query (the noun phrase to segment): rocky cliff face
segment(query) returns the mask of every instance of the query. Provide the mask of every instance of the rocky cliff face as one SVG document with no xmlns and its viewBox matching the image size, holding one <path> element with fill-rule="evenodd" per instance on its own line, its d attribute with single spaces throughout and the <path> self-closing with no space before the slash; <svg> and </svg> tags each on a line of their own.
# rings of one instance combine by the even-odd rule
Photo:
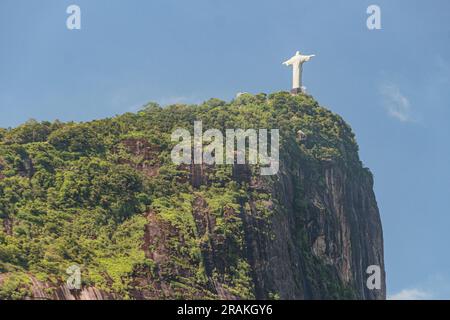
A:
<svg viewBox="0 0 450 320">
<path fill-rule="evenodd" d="M 267 286 L 274 286 L 283 298 L 297 298 L 316 299 L 336 297 L 343 297 L 363 299 L 385 299 L 385 284 L 381 290 L 369 290 L 366 285 L 367 275 L 366 270 L 369 265 L 378 265 L 384 271 L 382 230 L 377 206 L 372 189 L 373 183 L 370 174 L 357 175 L 331 163 L 320 168 L 320 183 L 308 174 L 308 166 L 297 168 L 283 172 L 277 186 L 275 193 L 283 209 L 274 217 L 275 223 L 276 241 L 268 245 L 270 252 L 266 257 L 260 257 L 271 262 L 264 272 L 267 280 Z M 298 206 L 298 199 L 305 201 Z M 275 260 L 269 257 L 280 257 Z M 281 279 L 278 275 L 284 275 Z"/>
<path fill-rule="evenodd" d="M 151 197 L 140 206 L 131 207 L 130 179 L 126 180 L 125 189 L 111 197 L 112 201 L 127 192 L 125 216 L 117 218 L 118 207 L 102 207 L 102 220 L 114 219 L 118 229 L 111 229 L 111 221 L 104 239 L 112 246 L 108 254 L 101 252 L 96 242 L 104 230 L 100 226 L 88 234 L 82 227 L 76 239 L 62 231 L 52 236 L 63 244 L 57 250 L 48 243 L 48 236 L 41 243 L 43 255 L 31 261 L 16 259 L 1 247 L 2 243 L 13 240 L 21 226 L 21 215 L 8 210 L 2 217 L 4 232 L 0 236 L 0 256 L 4 256 L 5 263 L 0 265 L 0 289 L 20 265 L 22 282 L 16 281 L 16 288 L 10 289 L 16 297 L 40 299 L 119 299 L 124 297 L 138 299 L 188 298 L 257 299 L 384 299 L 386 295 L 384 271 L 382 227 L 373 189 L 373 175 L 359 161 L 356 144 L 350 129 L 341 118 L 322 108 L 309 96 L 293 97 L 284 92 L 267 97 L 246 95 L 229 104 L 215 100 L 193 109 L 178 106 L 162 109 L 153 106 L 133 118 L 125 116 L 92 125 L 97 131 L 96 143 L 102 141 L 101 151 L 88 154 L 88 160 L 74 151 L 66 161 L 74 161 L 70 168 L 59 162 L 52 171 L 81 169 L 82 161 L 93 161 L 91 157 L 105 159 L 119 168 L 129 167 L 142 183 L 136 187 L 140 193 Z M 171 145 L 162 139 L 175 127 L 192 125 L 192 120 L 199 118 L 214 128 L 255 126 L 265 128 L 277 126 L 281 131 L 280 170 L 276 176 L 262 177 L 257 167 L 248 165 L 218 166 L 196 165 L 175 166 L 166 159 Z M 3 148 L 0 176 L 3 182 L 15 175 L 31 181 L 39 173 L 40 167 L 35 155 L 21 151 L 20 171 L 7 171 L 9 155 Z M 70 292 L 52 260 L 64 265 L 68 260 L 76 262 L 84 267 L 83 289 Z M 366 288 L 367 268 L 375 264 L 382 269 L 382 286 L 380 290 Z M 71 137 L 64 136 L 64 145 L 53 134 L 46 141 L 66 158 Z M 69 179 L 61 174 L 56 182 L 49 183 L 51 192 L 67 187 Z M 84 197 L 77 194 L 78 203 L 69 205 L 66 194 L 62 205 L 53 202 L 50 208 L 77 208 Z M 33 270 L 47 270 L 52 277 L 37 280 Z M 96 168 L 88 180 L 96 181 L 99 170 L 97 161 Z M 102 189 L 101 198 L 104 203 L 109 190 Z M 154 135 L 147 134 L 155 128 L 161 131 Z M 93 210 L 97 202 L 85 206 Z M 67 219 L 67 229 L 74 222 Z M 77 250 L 68 249 L 75 242 Z M 82 186 L 90 190 L 88 181 Z M 141 133 L 131 135 L 130 129 Z M 136 240 L 128 241 L 131 233 Z M 105 176 L 111 176 L 111 172 L 105 171 Z M 45 265 L 38 259 L 47 259 Z"/>
<path fill-rule="evenodd" d="M 234 177 L 239 183 L 248 182 L 251 194 L 255 191 L 269 193 L 273 199 L 264 204 L 271 212 L 270 221 L 261 221 L 261 214 L 256 207 L 255 200 L 250 197 L 246 202 L 240 203 L 239 211 L 243 222 L 245 245 L 244 255 L 250 264 L 252 281 L 256 299 L 271 299 L 274 292 L 280 299 L 327 299 L 334 298 L 369 299 L 385 299 L 386 295 L 383 252 L 383 238 L 380 218 L 373 190 L 373 180 L 371 174 L 365 170 L 358 172 L 348 170 L 335 163 L 323 163 L 318 170 L 310 167 L 310 164 L 287 157 L 282 163 L 281 171 L 270 186 L 264 184 L 261 178 L 251 176 L 251 170 L 245 166 L 236 166 Z M 197 198 L 193 213 L 196 218 L 198 235 L 210 234 L 215 226 L 208 214 L 207 205 L 203 200 Z M 371 265 L 379 266 L 382 271 L 382 286 L 380 290 L 370 290 L 366 284 L 368 276 L 366 269 Z M 215 250 L 205 250 L 203 254 L 209 271 L 219 266 L 227 265 L 227 261 L 220 261 L 214 254 Z M 198 174 L 194 181 L 206 182 L 201 170 L 193 170 L 193 175 Z M 217 292 L 221 298 L 231 298 L 223 289 Z M 200 187 L 201 183 L 195 183 Z"/>
</svg>

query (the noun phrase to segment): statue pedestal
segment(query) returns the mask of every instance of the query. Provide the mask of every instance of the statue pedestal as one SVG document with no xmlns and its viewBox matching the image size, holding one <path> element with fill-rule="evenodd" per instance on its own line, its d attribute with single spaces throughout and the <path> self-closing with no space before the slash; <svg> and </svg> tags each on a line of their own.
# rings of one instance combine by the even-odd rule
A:
<svg viewBox="0 0 450 320">
<path fill-rule="evenodd" d="M 290 93 L 293 95 L 297 95 L 303 93 L 303 90 L 300 88 L 293 88 L 295 89 L 291 89 Z"/>
</svg>

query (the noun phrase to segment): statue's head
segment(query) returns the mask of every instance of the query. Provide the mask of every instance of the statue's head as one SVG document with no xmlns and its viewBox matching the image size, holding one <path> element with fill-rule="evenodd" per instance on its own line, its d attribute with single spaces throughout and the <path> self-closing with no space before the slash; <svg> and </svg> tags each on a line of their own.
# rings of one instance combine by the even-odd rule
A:
<svg viewBox="0 0 450 320">
<path fill-rule="evenodd" d="M 300 55 L 300 51 L 296 51 L 296 55 Z"/>
</svg>

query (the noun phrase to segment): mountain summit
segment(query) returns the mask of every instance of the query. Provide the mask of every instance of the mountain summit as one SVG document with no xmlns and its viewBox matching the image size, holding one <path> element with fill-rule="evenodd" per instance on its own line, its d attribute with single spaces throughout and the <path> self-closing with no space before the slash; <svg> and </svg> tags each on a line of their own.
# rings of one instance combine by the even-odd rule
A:
<svg viewBox="0 0 450 320">
<path fill-rule="evenodd" d="M 0 130 L 0 298 L 69 299 L 174 299 L 385 299 L 385 287 L 382 227 L 373 188 L 373 176 L 361 163 L 354 135 L 342 118 L 319 105 L 311 96 L 302 94 L 293 96 L 285 91 L 273 94 L 241 95 L 230 103 L 213 98 L 200 105 L 174 105 L 163 108 L 151 103 L 138 112 L 85 123 L 38 122 L 30 121 L 16 128 Z M 202 121 L 204 129 L 280 129 L 279 169 L 275 175 L 260 175 L 258 165 L 242 164 L 211 165 L 207 164 L 174 164 L 170 157 L 174 144 L 170 134 L 179 127 L 193 131 L 194 121 Z M 380 289 L 368 289 L 368 266 L 378 266 L 382 274 Z M 79 290 L 69 290 L 67 269 L 79 266 L 82 285 Z"/>
</svg>

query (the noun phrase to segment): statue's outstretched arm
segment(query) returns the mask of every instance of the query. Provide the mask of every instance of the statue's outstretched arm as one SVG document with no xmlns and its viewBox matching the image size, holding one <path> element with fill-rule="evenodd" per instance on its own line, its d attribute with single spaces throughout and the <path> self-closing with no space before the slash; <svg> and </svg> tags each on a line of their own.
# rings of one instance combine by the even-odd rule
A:
<svg viewBox="0 0 450 320">
<path fill-rule="evenodd" d="M 286 61 L 282 63 L 282 64 L 287 66 L 291 64 L 292 64 L 292 59 L 290 59 Z"/>
<path fill-rule="evenodd" d="M 303 61 L 305 62 L 309 61 L 312 57 L 315 57 L 315 55 L 307 55 L 306 57 L 305 55 Z"/>
</svg>

